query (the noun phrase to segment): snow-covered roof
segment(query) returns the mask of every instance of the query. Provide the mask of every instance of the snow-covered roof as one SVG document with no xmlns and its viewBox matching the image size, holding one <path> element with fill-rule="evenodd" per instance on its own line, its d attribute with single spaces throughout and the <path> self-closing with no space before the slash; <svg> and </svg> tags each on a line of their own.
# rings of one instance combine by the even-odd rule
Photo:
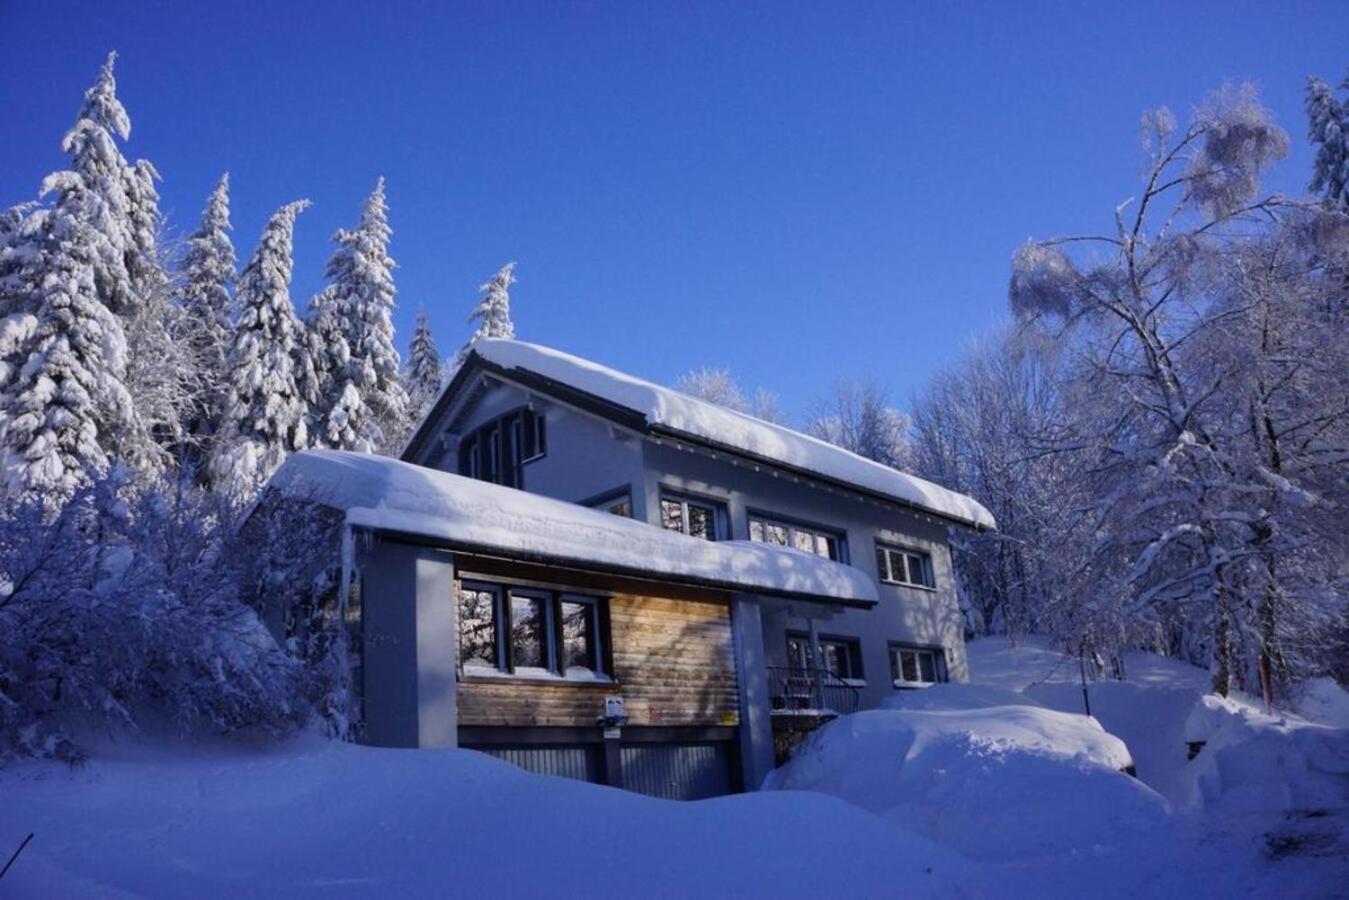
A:
<svg viewBox="0 0 1349 900">
<path fill-rule="evenodd" d="M 560 383 L 641 416 L 648 427 L 717 446 L 789 468 L 819 476 L 935 513 L 976 527 L 996 528 L 993 515 L 975 499 L 865 458 L 814 437 L 670 389 L 548 347 L 515 340 L 482 339 L 471 346 L 479 357 L 505 370 L 516 369 Z"/>
<path fill-rule="evenodd" d="M 310 450 L 292 455 L 274 475 L 268 485 L 285 497 L 312 501 L 345 512 L 348 524 L 421 536 L 462 548 L 500 551 L 516 558 L 603 568 L 642 577 L 757 592 L 869 604 L 877 602 L 876 583 L 859 569 L 776 545 L 735 541 L 710 542 L 578 505 L 379 456 L 335 450 Z"/>
</svg>

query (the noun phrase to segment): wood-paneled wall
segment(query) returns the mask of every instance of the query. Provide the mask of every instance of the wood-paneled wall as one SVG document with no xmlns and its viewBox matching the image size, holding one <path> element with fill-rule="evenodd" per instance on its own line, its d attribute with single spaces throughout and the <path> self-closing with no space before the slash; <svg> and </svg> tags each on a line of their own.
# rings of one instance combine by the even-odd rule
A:
<svg viewBox="0 0 1349 900">
<path fill-rule="evenodd" d="M 484 678 L 460 681 L 458 706 L 460 726 L 595 726 L 606 696 L 623 696 L 631 725 L 706 726 L 738 724 L 738 697 L 729 611 L 726 604 L 623 594 L 610 598 L 611 640 L 615 683 L 555 682 Z"/>
</svg>

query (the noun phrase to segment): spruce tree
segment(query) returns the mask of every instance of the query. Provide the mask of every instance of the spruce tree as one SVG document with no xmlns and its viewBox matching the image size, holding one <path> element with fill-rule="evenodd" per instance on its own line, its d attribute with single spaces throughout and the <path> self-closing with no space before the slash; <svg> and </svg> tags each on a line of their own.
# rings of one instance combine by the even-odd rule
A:
<svg viewBox="0 0 1349 900">
<path fill-rule="evenodd" d="M 232 311 L 232 292 L 236 277 L 236 256 L 229 233 L 232 229 L 229 217 L 229 175 L 224 174 L 208 199 L 197 229 L 187 238 L 187 248 L 182 259 L 179 301 L 183 315 L 179 337 L 189 346 L 198 371 L 201 388 L 186 423 L 187 436 L 198 445 L 205 445 L 218 430 L 227 396 L 228 362 L 233 336 Z"/>
<path fill-rule="evenodd" d="M 419 311 L 409 350 L 408 360 L 404 374 L 404 381 L 409 399 L 410 420 L 415 423 L 423 417 L 438 397 L 443 387 L 444 365 L 432 335 L 426 311 Z"/>
<path fill-rule="evenodd" d="M 229 390 L 219 439 L 210 469 L 216 489 L 239 502 L 247 501 L 284 460 L 289 453 L 307 447 L 306 408 L 297 383 L 296 360 L 304 328 L 293 307 L 289 293 L 292 265 L 293 228 L 296 216 L 310 204 L 303 199 L 281 207 L 266 224 L 258 246 L 238 280 L 237 304 L 240 311 L 229 361 Z"/>
<path fill-rule="evenodd" d="M 1318 147 L 1309 189 L 1320 194 L 1328 206 L 1349 207 L 1349 123 L 1344 105 L 1337 101 L 1331 88 L 1320 77 L 1312 76 L 1307 79 L 1306 106 L 1310 141 Z M 1349 79 L 1342 86 L 1349 87 Z"/>
<path fill-rule="evenodd" d="M 309 356 L 315 371 L 319 407 L 314 412 L 315 439 L 326 446 L 369 452 L 384 450 L 401 437 L 406 427 L 408 400 L 399 378 L 400 358 L 394 344 L 392 317 L 395 293 L 392 271 L 395 264 L 388 254 L 389 229 L 383 177 L 365 203 L 359 224 L 354 230 L 339 230 L 332 239 L 338 245 L 327 267 L 328 285 L 315 299 L 309 326 Z"/>
<path fill-rule="evenodd" d="M 484 338 L 509 340 L 515 338 L 515 329 L 511 318 L 509 289 L 516 281 L 513 273 L 517 262 L 507 262 L 488 282 L 481 285 L 479 289 L 483 296 L 469 317 L 470 322 L 477 320 L 479 324 L 475 332 L 457 354 L 451 366 L 450 377 L 461 367 L 474 343 Z"/>
<path fill-rule="evenodd" d="M 56 506 L 119 456 L 141 462 L 152 445 L 128 386 L 128 341 L 123 317 L 134 318 L 150 286 L 166 284 L 155 259 L 143 257 L 145 246 L 153 250 L 153 227 L 157 222 L 150 166 L 129 167 L 116 144 L 129 136 L 130 123 L 115 91 L 111 53 L 85 97 L 74 126 L 64 136 L 61 147 L 71 158 L 70 169 L 51 174 L 43 182 L 40 197 L 52 197 L 51 206 L 32 211 L 11 229 L 8 270 L 4 279 L 6 381 L 0 391 L 0 443 L 7 489 L 13 494 L 37 494 Z M 137 232 L 147 226 L 150 240 Z"/>
</svg>

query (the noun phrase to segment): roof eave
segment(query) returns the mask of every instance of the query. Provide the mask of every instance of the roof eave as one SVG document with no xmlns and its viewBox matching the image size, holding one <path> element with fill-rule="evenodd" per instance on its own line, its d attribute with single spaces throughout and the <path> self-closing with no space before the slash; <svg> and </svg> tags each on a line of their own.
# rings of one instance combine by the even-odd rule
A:
<svg viewBox="0 0 1349 900">
<path fill-rule="evenodd" d="M 860 609 L 869 609 L 878 605 L 878 601 L 865 598 L 834 597 L 806 592 L 755 586 L 693 576 L 654 573 L 647 569 L 623 566 L 600 562 L 482 544 L 418 532 L 348 521 L 348 527 L 400 538 L 412 543 L 422 544 L 455 552 L 492 556 L 509 561 L 549 566 L 593 574 L 610 575 L 653 583 L 786 598 Z"/>
</svg>

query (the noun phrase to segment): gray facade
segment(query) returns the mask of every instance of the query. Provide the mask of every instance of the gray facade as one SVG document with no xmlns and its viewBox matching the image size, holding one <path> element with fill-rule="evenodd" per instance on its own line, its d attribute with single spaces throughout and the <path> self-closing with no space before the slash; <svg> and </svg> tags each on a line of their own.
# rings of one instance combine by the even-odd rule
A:
<svg viewBox="0 0 1349 900">
<path fill-rule="evenodd" d="M 947 535 L 951 523 L 934 514 L 856 492 L 692 442 L 650 435 L 576 401 L 534 385 L 524 386 L 499 373 L 470 371 L 459 378 L 420 441 L 404 456 L 408 461 L 452 472 L 459 471 L 458 440 L 513 409 L 528 408 L 546 421 L 547 453 L 521 466 L 520 489 L 580 504 L 627 490 L 634 518 L 660 528 L 661 496 L 671 494 L 712 502 L 719 510 L 718 539 L 749 540 L 751 515 L 825 530 L 843 538 L 842 560 L 868 573 L 879 584 L 879 603 L 871 609 L 850 609 L 833 605 L 784 602 L 740 605 L 742 617 L 757 605 L 758 622 L 737 624 L 738 654 L 758 661 L 755 668 L 788 666 L 788 633 L 855 642 L 860 668 L 849 681 L 859 693 L 862 707 L 874 707 L 898 689 L 892 677 L 892 647 L 899 645 L 932 649 L 940 678 L 964 682 L 968 673 Z M 926 553 L 930 560 L 932 588 L 886 583 L 877 574 L 876 543 Z M 747 784 L 757 783 L 759 776 L 748 771 L 762 756 L 762 749 L 744 752 Z M 762 641 L 759 647 L 745 647 L 745 640 Z"/>
</svg>

